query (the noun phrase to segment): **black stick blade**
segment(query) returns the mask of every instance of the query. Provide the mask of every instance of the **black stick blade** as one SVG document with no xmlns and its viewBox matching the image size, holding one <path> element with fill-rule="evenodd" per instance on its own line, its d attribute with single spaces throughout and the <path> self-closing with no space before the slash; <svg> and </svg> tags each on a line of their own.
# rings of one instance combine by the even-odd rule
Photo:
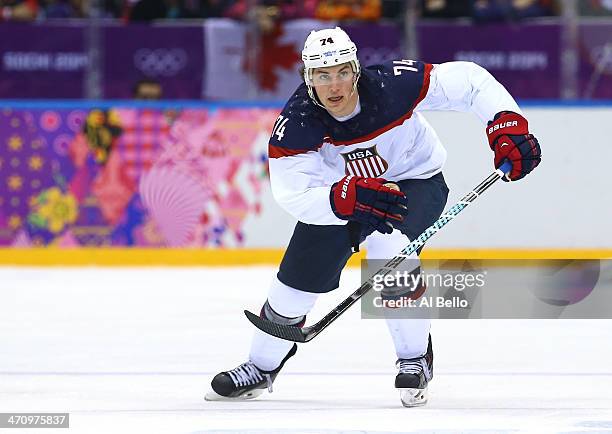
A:
<svg viewBox="0 0 612 434">
<path fill-rule="evenodd" d="M 299 327 L 285 325 L 281 325 L 262 318 L 246 310 L 244 312 L 249 321 L 259 329 L 266 333 L 284 340 L 303 343 L 306 342 L 306 338 L 301 328 Z"/>
</svg>

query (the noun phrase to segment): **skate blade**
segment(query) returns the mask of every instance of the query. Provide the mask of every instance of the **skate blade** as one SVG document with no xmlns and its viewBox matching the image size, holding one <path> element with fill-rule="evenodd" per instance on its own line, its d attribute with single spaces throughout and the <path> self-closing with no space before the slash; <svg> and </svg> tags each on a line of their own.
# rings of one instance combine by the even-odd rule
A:
<svg viewBox="0 0 612 434">
<path fill-rule="evenodd" d="M 399 388 L 401 401 L 404 407 L 413 407 L 422 406 L 426 404 L 428 400 L 428 393 L 427 388 L 422 389 L 412 388 Z"/>
<path fill-rule="evenodd" d="M 255 390 L 248 392 L 236 397 L 228 397 L 220 395 L 213 391 L 209 391 L 204 398 L 207 401 L 244 401 L 256 398 L 262 394 L 264 390 L 262 389 L 255 389 Z"/>
</svg>

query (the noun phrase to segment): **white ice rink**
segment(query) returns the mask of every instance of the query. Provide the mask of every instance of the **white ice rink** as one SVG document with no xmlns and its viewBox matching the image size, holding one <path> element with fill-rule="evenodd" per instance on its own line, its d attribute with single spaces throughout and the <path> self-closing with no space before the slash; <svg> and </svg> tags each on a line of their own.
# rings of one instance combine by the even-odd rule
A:
<svg viewBox="0 0 612 434">
<path fill-rule="evenodd" d="M 44 429 L 43 433 L 362 433 L 433 432 L 437 433 L 552 432 L 612 432 L 612 321 L 582 320 L 449 320 L 433 322 L 435 377 L 430 386 L 430 403 L 424 408 L 403 409 L 393 385 L 395 355 L 383 320 L 360 320 L 359 306 L 355 306 L 313 342 L 302 345 L 274 383 L 275 393 L 250 402 L 207 402 L 202 399 L 215 372 L 235 367 L 246 358 L 252 328 L 241 312 L 245 307 L 257 312 L 265 298 L 268 283 L 275 270 L 271 267 L 244 267 L 236 268 L 113 269 L 109 268 L 0 268 L 0 412 L 70 412 L 70 429 Z M 357 287 L 360 278 L 356 269 L 346 269 L 341 290 L 323 297 L 309 318 L 311 323 Z"/>
</svg>

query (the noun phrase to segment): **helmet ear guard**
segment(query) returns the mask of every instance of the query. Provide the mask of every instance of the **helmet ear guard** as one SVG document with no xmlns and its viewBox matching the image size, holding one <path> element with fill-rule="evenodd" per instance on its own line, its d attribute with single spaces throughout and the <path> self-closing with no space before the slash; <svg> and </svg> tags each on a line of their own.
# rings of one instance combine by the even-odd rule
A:
<svg viewBox="0 0 612 434">
<path fill-rule="evenodd" d="M 303 78 L 308 90 L 309 95 L 316 105 L 323 106 L 316 95 L 313 87 L 312 80 L 313 71 L 317 68 L 322 68 L 340 65 L 346 63 L 350 63 L 352 70 L 355 75 L 353 86 L 353 93 L 356 89 L 358 80 L 360 75 L 361 69 L 359 61 L 357 57 L 357 48 L 346 33 L 339 26 L 332 29 L 326 29 L 315 31 L 311 31 L 305 42 L 304 48 L 302 52 L 302 59 L 304 63 Z"/>
</svg>

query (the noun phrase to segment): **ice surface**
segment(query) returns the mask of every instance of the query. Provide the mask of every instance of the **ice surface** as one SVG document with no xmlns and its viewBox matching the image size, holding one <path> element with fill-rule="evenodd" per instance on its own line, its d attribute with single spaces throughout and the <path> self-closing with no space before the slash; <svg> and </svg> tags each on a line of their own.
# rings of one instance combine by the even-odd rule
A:
<svg viewBox="0 0 612 434">
<path fill-rule="evenodd" d="M 233 368 L 246 358 L 252 329 L 241 310 L 259 311 L 275 269 L 271 267 L 227 268 L 0 268 L 0 412 L 71 412 L 70 430 L 44 429 L 44 433 L 325 433 L 397 433 L 401 432 L 472 433 L 515 432 L 612 432 L 612 320 L 439 320 L 434 322 L 435 377 L 430 387 L 430 403 L 424 408 L 403 409 L 393 385 L 395 355 L 383 320 L 361 320 L 357 305 L 312 342 L 303 345 L 274 384 L 275 392 L 252 402 L 207 402 L 202 399 L 215 372 Z M 340 290 L 322 297 L 309 318 L 310 324 L 357 287 L 359 278 L 357 269 L 346 269 Z"/>
</svg>

